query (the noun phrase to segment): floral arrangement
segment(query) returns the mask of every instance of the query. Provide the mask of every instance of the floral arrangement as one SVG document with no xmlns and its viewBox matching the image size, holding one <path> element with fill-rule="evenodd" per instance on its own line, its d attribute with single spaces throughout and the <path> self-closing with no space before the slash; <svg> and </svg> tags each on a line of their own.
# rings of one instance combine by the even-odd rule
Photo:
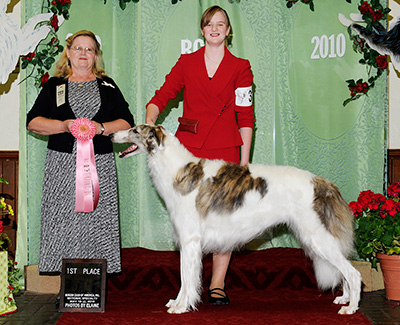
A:
<svg viewBox="0 0 400 325">
<path fill-rule="evenodd" d="M 6 203 L 4 197 L 0 196 L 0 215 L 14 215 L 14 213 L 13 209 L 11 205 Z M 9 182 L 5 179 L 1 177 L 0 178 L 0 183 L 7 184 L 9 184 Z M 1 243 L 1 235 L 0 237 L 0 249 L 3 243 L 2 241 Z"/>
<path fill-rule="evenodd" d="M 8 261 L 8 283 L 9 281 L 8 290 L 8 294 L 4 298 L 5 303 L 12 306 L 16 304 L 12 296 L 13 293 L 18 293 L 21 289 L 19 282 L 21 277 L 20 270 L 17 266 L 17 262 L 10 259 Z M 11 245 L 11 241 L 8 235 L 4 231 L 3 225 L 3 221 L 0 220 L 0 251 L 7 251 L 9 246 Z M 8 215 L 6 214 L 15 215 L 11 205 L 4 202 L 4 197 L 0 197 L 0 215 Z M 0 176 L 0 183 L 9 184 L 9 182 Z"/>
<path fill-rule="evenodd" d="M 53 0 L 51 2 L 43 0 L 42 8 L 42 12 L 52 12 L 54 16 L 46 23 L 51 26 L 50 34 L 51 40 L 49 41 L 44 40 L 40 42 L 35 51 L 25 56 L 21 56 L 21 69 L 26 69 L 29 67 L 33 68 L 30 73 L 23 81 L 30 77 L 35 78 L 35 85 L 37 88 L 42 87 L 45 82 L 49 79 L 49 74 L 48 72 L 55 61 L 56 56 L 63 51 L 63 46 L 61 45 L 56 32 L 58 31 L 58 15 L 62 15 L 65 19 L 69 19 L 69 11 L 71 4 L 71 0 Z M 47 7 L 44 3 L 47 2 Z"/>
<path fill-rule="evenodd" d="M 350 39 L 353 43 L 353 50 L 361 54 L 362 58 L 358 62 L 367 67 L 368 79 L 364 80 L 361 78 L 357 80 L 352 79 L 346 80 L 350 93 L 350 97 L 343 102 L 343 107 L 364 95 L 368 94 L 369 90 L 373 88 L 377 79 L 382 75 L 383 71 L 387 69 L 388 65 L 386 55 L 381 55 L 376 51 L 370 48 L 366 42 L 354 32 L 350 26 L 348 32 Z M 371 0 L 369 1 L 361 0 L 358 8 L 366 24 L 365 28 L 371 31 L 375 28 L 379 30 L 387 29 L 379 22 L 386 19 L 387 15 L 390 11 L 390 8 L 385 8 L 380 4 L 380 0 Z M 286 6 L 289 8 L 293 7 L 297 2 L 300 2 L 309 5 L 311 10 L 314 11 L 314 7 L 313 0 L 287 0 Z M 346 0 L 346 2 L 351 3 L 351 0 Z"/>
<path fill-rule="evenodd" d="M 5 303 L 11 306 L 12 306 L 16 305 L 15 300 L 11 297 L 13 297 L 13 294 L 20 292 L 21 288 L 19 281 L 22 276 L 20 272 L 20 268 L 16 267 L 19 265 L 18 264 L 17 262 L 10 259 L 8 261 L 8 293 L 6 297 L 4 297 L 4 299 Z"/>
<path fill-rule="evenodd" d="M 357 252 L 360 258 L 370 262 L 372 267 L 376 268 L 378 259 L 375 254 L 380 253 L 389 255 L 400 254 L 400 197 L 400 181 L 391 185 L 387 190 L 387 196 L 380 194 L 376 194 L 371 191 L 363 191 L 360 193 L 357 201 L 350 202 L 349 205 L 355 217 L 355 232 Z"/>
<path fill-rule="evenodd" d="M 20 287 L 19 281 L 22 275 L 20 273 L 20 269 L 16 266 L 19 264 L 11 259 L 8 259 L 8 282 L 7 293 L 5 297 L 3 298 L 6 305 L 15 306 L 15 301 L 12 294 L 17 293 L 21 290 L 21 285 Z M 4 232 L 3 225 L 3 221 L 0 221 L 0 251 L 7 251 L 10 244 L 11 246 L 11 241 L 7 234 Z"/>
<path fill-rule="evenodd" d="M 348 32 L 350 39 L 353 43 L 353 50 L 361 54 L 362 56 L 358 63 L 367 66 L 368 80 L 358 79 L 356 82 L 354 79 L 346 80 L 350 93 L 350 97 L 343 102 L 343 106 L 345 106 L 349 103 L 359 98 L 364 95 L 367 95 L 369 90 L 373 88 L 377 79 L 382 75 L 383 71 L 387 69 L 388 65 L 386 55 L 381 55 L 376 51 L 370 48 L 367 43 L 363 39 L 353 32 L 351 26 L 348 27 Z M 382 20 L 386 20 L 386 16 L 390 12 L 390 8 L 383 8 L 379 0 L 370 0 L 370 4 L 368 1 L 360 1 L 359 10 L 366 24 L 365 28 L 371 31 L 376 28 L 378 30 L 385 29 L 380 22 Z"/>
</svg>

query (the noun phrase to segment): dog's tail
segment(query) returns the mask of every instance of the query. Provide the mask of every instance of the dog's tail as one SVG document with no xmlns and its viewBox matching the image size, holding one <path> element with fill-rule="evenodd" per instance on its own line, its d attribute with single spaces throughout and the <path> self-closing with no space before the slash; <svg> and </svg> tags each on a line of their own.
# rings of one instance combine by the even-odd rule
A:
<svg viewBox="0 0 400 325">
<path fill-rule="evenodd" d="M 354 250 L 354 217 L 348 205 L 342 196 L 339 190 L 335 185 L 324 178 L 320 177 L 313 177 L 314 193 L 314 209 L 317 213 L 322 223 L 329 233 L 337 240 L 341 253 L 348 258 Z M 342 276 L 340 272 L 337 268 L 332 267 L 328 260 L 317 257 L 313 259 L 315 272 L 318 283 L 321 289 L 334 288 L 340 283 Z"/>
<path fill-rule="evenodd" d="M 345 200 L 343 198 L 339 190 L 335 185 L 324 178 L 315 176 L 313 179 L 314 191 L 314 209 L 317 213 L 326 229 L 338 240 L 341 251 L 346 258 L 354 251 L 354 217 L 352 212 Z"/>
</svg>

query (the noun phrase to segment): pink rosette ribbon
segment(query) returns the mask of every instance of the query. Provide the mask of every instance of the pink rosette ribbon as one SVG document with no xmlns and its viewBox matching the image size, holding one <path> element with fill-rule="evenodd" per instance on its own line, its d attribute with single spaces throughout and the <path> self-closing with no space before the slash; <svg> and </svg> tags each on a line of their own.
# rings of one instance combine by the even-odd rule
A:
<svg viewBox="0 0 400 325">
<path fill-rule="evenodd" d="M 90 120 L 86 118 L 77 118 L 71 126 L 71 133 L 77 140 L 76 176 L 76 185 L 75 208 L 75 212 L 92 212 L 97 206 L 99 198 L 99 182 L 96 168 L 93 142 L 92 140 L 96 133 L 96 128 L 94 123 Z"/>
</svg>

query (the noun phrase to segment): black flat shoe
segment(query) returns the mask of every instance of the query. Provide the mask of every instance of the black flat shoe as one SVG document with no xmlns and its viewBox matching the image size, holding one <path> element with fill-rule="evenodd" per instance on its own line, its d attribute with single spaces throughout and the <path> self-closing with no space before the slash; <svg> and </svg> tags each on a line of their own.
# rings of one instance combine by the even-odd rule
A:
<svg viewBox="0 0 400 325">
<path fill-rule="evenodd" d="M 230 301 L 227 294 L 225 290 L 220 288 L 215 288 L 211 290 L 208 290 L 208 300 L 210 305 L 229 305 L 230 303 Z"/>
</svg>

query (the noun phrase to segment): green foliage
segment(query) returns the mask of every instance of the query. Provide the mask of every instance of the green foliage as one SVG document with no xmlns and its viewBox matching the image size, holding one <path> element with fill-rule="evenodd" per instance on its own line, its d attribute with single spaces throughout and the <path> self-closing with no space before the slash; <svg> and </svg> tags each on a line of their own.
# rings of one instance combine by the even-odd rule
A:
<svg viewBox="0 0 400 325">
<path fill-rule="evenodd" d="M 294 5 L 295 4 L 300 1 L 302 3 L 309 5 L 311 11 L 314 11 L 314 5 L 313 0 L 286 0 L 287 2 L 286 4 L 287 8 L 292 8 Z"/>
<path fill-rule="evenodd" d="M 42 86 L 48 80 L 49 76 L 48 70 L 50 70 L 55 61 L 56 56 L 63 51 L 63 46 L 61 45 L 57 35 L 58 27 L 58 16 L 62 15 L 65 19 L 69 19 L 69 11 L 71 4 L 71 0 L 59 0 L 47 1 L 43 0 L 42 9 L 42 13 L 47 12 L 51 12 L 54 14 L 49 21 L 44 23 L 52 27 L 51 28 L 48 38 L 40 42 L 34 51 L 25 56 L 21 56 L 21 69 L 26 69 L 30 68 L 30 72 L 28 75 L 22 82 L 31 77 L 35 79 L 35 86 L 38 88 Z M 52 39 L 49 41 L 45 41 L 50 38 Z"/>
<path fill-rule="evenodd" d="M 369 90 L 375 86 L 375 82 L 382 74 L 383 70 L 387 69 L 387 60 L 386 55 L 381 55 L 376 51 L 370 48 L 366 42 L 358 34 L 354 33 L 352 28 L 350 25 L 347 30 L 351 41 L 353 42 L 353 50 L 362 55 L 362 56 L 358 63 L 367 67 L 368 79 L 367 81 L 360 79 L 356 81 L 354 79 L 346 80 L 350 93 L 350 97 L 343 102 L 343 106 L 345 106 L 351 102 L 358 99 L 363 95 L 367 95 Z M 363 0 L 361 0 L 358 8 L 366 24 L 365 29 L 372 31 L 376 29 L 384 29 L 380 22 L 387 19 L 387 15 L 390 11 L 390 8 L 385 8 L 381 5 L 379 0 L 370 0 L 370 2 Z M 347 0 L 350 4 L 352 0 Z"/>
</svg>

